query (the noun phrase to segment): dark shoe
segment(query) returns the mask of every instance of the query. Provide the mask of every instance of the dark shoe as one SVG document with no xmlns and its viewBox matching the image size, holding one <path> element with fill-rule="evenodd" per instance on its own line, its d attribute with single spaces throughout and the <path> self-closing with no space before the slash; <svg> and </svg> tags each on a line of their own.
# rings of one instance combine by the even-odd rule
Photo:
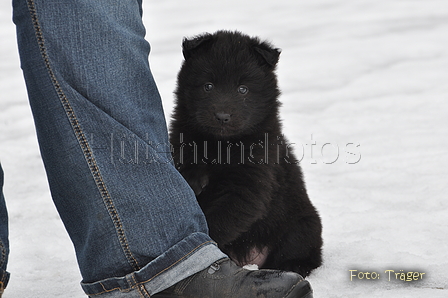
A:
<svg viewBox="0 0 448 298">
<path fill-rule="evenodd" d="M 301 297 L 312 298 L 312 290 L 310 284 L 299 275 L 295 273 L 275 270 L 258 270 L 252 271 L 239 267 L 233 262 L 227 258 L 219 261 L 213 264 L 208 268 L 193 275 L 165 290 L 152 296 L 156 298 L 172 298 L 176 297 L 193 298 L 250 298 L 254 297 L 271 298 L 297 298 Z"/>
</svg>

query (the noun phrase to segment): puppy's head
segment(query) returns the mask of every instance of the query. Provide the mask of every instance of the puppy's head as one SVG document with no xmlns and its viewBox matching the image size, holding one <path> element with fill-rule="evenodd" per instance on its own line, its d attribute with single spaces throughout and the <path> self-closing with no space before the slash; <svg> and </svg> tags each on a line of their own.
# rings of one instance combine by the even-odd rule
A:
<svg viewBox="0 0 448 298">
<path fill-rule="evenodd" d="M 275 48 L 270 44 L 237 32 L 219 31 L 214 34 L 205 34 L 183 41 L 183 54 L 185 59 L 178 76 L 178 85 L 175 93 L 177 97 L 174 119 L 184 118 L 189 125 L 201 133 L 213 136 L 217 138 L 226 139 L 253 133 L 268 116 L 277 116 L 279 91 L 277 85 L 275 70 L 281 50 Z"/>
</svg>

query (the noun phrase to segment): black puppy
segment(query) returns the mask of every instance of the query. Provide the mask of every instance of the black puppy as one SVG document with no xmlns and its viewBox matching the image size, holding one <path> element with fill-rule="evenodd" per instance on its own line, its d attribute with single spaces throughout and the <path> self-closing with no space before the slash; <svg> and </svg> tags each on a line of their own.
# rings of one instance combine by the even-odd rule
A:
<svg viewBox="0 0 448 298">
<path fill-rule="evenodd" d="M 183 53 L 185 60 L 178 75 L 177 98 L 170 129 L 170 141 L 174 149 L 174 160 L 177 168 L 193 189 L 204 212 L 208 223 L 211 237 L 218 243 L 219 247 L 240 265 L 255 264 L 262 268 L 280 269 L 294 271 L 306 276 L 315 268 L 321 265 L 321 222 L 317 212 L 308 197 L 300 168 L 287 141 L 282 134 L 278 111 L 279 106 L 277 81 L 275 69 L 281 52 L 270 44 L 237 32 L 219 31 L 214 34 L 205 34 L 183 41 Z"/>
</svg>

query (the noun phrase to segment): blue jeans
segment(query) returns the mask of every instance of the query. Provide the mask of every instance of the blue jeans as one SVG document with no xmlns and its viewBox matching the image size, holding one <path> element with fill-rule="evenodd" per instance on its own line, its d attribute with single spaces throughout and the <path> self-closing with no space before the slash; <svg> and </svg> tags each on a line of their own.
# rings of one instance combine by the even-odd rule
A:
<svg viewBox="0 0 448 298">
<path fill-rule="evenodd" d="M 6 270 L 7 263 L 9 254 L 8 229 L 8 217 L 6 207 L 2 190 L 3 189 L 4 177 L 3 170 L 0 164 L 0 294 L 4 288 L 8 283 L 10 274 Z"/>
<path fill-rule="evenodd" d="M 22 66 L 34 119 L 41 152 L 54 202 L 74 245 L 83 280 L 82 286 L 87 295 L 107 297 L 148 297 L 207 267 L 217 260 L 226 257 L 209 237 L 205 219 L 192 191 L 172 164 L 169 142 L 160 97 L 149 67 L 148 58 L 150 47 L 144 38 L 145 32 L 142 22 L 141 0 L 113 0 L 103 1 L 81 0 L 59 1 L 37 0 L 13 0 L 14 17 Z"/>
</svg>

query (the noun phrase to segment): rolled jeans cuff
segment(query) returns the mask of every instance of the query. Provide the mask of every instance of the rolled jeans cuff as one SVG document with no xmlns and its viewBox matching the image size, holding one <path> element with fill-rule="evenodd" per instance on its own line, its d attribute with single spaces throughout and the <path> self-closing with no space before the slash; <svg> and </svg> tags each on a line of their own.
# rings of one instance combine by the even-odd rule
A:
<svg viewBox="0 0 448 298">
<path fill-rule="evenodd" d="M 92 283 L 81 283 L 82 288 L 87 295 L 111 298 L 116 297 L 142 297 L 142 292 L 148 295 L 153 295 L 164 290 L 186 278 L 206 268 L 216 261 L 227 257 L 207 235 L 203 233 L 194 233 L 176 244 L 167 251 L 152 261 L 140 270 L 126 275 L 127 276 L 110 278 Z"/>
</svg>

